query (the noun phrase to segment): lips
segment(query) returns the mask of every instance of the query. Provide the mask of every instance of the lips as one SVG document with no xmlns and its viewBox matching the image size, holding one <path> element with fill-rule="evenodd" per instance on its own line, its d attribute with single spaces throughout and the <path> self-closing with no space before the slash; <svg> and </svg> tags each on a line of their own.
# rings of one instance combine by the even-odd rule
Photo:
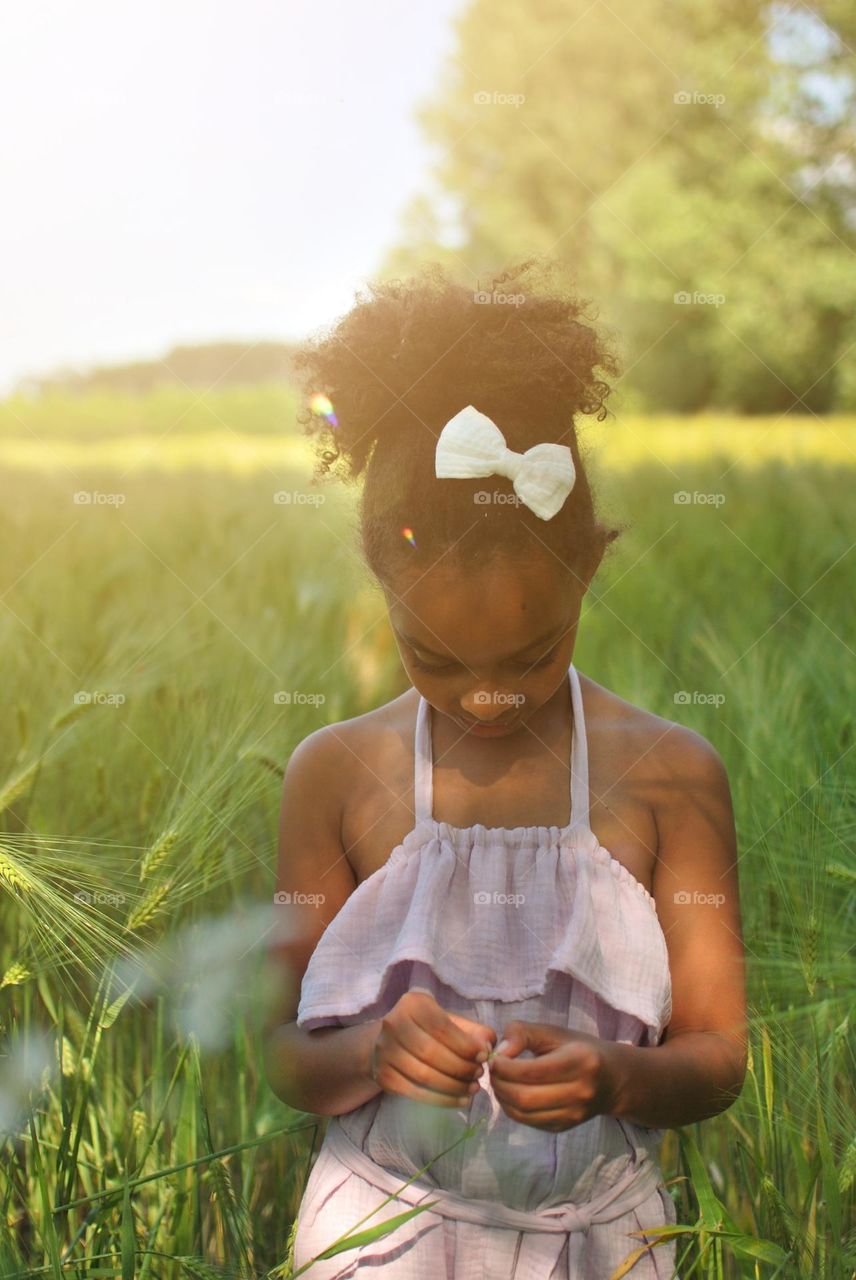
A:
<svg viewBox="0 0 856 1280">
<path fill-rule="evenodd" d="M 466 721 L 458 720 L 457 722 L 463 729 L 502 729 L 511 728 L 516 722 L 516 720 L 487 722 L 477 721 Z"/>
</svg>

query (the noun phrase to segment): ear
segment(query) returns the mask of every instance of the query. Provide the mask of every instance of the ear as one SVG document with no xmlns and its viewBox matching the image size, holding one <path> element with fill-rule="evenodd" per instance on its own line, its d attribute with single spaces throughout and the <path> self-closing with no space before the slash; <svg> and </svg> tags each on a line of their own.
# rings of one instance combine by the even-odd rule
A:
<svg viewBox="0 0 856 1280">
<path fill-rule="evenodd" d="M 604 550 L 599 553 L 595 553 L 589 561 L 584 564 L 580 571 L 579 578 L 580 578 L 579 585 L 581 592 L 581 599 L 590 588 L 591 583 L 603 560 Z"/>
</svg>

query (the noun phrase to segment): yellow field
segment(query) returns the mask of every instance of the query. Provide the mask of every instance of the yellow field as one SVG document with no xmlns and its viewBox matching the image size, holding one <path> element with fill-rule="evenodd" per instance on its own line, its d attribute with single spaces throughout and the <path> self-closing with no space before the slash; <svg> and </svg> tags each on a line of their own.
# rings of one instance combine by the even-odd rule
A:
<svg viewBox="0 0 856 1280">
<path fill-rule="evenodd" d="M 809 462 L 856 465 L 856 418 L 851 416 L 786 418 L 776 417 L 737 418 L 702 415 L 695 417 L 627 417 L 605 423 L 582 419 L 580 435 L 584 445 L 592 447 L 599 463 L 621 470 L 647 462 L 704 461 L 720 454 L 741 465 L 757 465 L 776 460 L 793 465 Z M 243 474 L 280 468 L 303 471 L 310 476 L 314 454 L 301 435 L 246 434 L 226 429 L 188 434 L 168 431 L 158 434 L 136 434 L 90 440 L 19 436 L 0 439 L 0 466 L 30 470 L 89 467 L 130 470 L 145 467 L 174 472 L 185 469 L 230 470 Z"/>
</svg>

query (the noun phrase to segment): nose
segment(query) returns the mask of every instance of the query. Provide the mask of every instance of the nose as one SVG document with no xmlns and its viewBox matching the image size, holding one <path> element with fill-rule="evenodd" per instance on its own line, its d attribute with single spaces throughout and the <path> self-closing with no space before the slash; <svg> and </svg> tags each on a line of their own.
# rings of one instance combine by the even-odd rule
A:
<svg viewBox="0 0 856 1280">
<path fill-rule="evenodd" d="M 516 713 L 516 702 L 513 694 L 500 690 L 490 691 L 478 690 L 464 696 L 460 702 L 464 715 L 485 724 L 502 723 L 514 720 Z"/>
</svg>

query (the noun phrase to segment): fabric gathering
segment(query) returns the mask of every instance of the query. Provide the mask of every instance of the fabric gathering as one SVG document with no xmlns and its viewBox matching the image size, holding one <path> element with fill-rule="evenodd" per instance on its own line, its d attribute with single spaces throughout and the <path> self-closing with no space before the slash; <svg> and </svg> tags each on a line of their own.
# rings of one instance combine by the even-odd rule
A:
<svg viewBox="0 0 856 1280">
<path fill-rule="evenodd" d="M 430 703 L 420 697 L 415 730 L 415 825 L 382 866 L 359 885 L 321 936 L 304 974 L 297 1017 L 298 1027 L 348 1026 L 383 1017 L 408 989 L 427 990 L 445 1010 L 485 1023 L 497 1032 L 511 1019 L 550 1023 L 616 1042 L 649 1047 L 661 1043 L 671 1015 L 671 982 L 666 944 L 653 897 L 628 869 L 601 846 L 589 825 L 588 748 L 579 676 L 573 664 L 568 670 L 573 718 L 570 779 L 570 821 L 566 827 L 456 827 L 433 819 Z M 664 1132 L 604 1114 L 558 1133 L 515 1122 L 499 1107 L 486 1070 L 470 1103 L 453 1111 L 383 1091 L 355 1110 L 331 1118 L 300 1204 L 294 1250 L 295 1268 L 304 1265 L 394 1194 L 381 1211 L 360 1226 L 363 1231 L 422 1203 L 431 1205 L 383 1238 L 314 1263 L 308 1274 L 316 1280 L 343 1280 L 380 1273 L 391 1280 L 606 1280 L 627 1257 L 647 1244 L 645 1230 L 675 1224 L 677 1214 L 660 1172 L 659 1151 Z M 628 1274 L 635 1280 L 673 1280 L 675 1244 L 670 1241 L 646 1249 Z"/>
</svg>

